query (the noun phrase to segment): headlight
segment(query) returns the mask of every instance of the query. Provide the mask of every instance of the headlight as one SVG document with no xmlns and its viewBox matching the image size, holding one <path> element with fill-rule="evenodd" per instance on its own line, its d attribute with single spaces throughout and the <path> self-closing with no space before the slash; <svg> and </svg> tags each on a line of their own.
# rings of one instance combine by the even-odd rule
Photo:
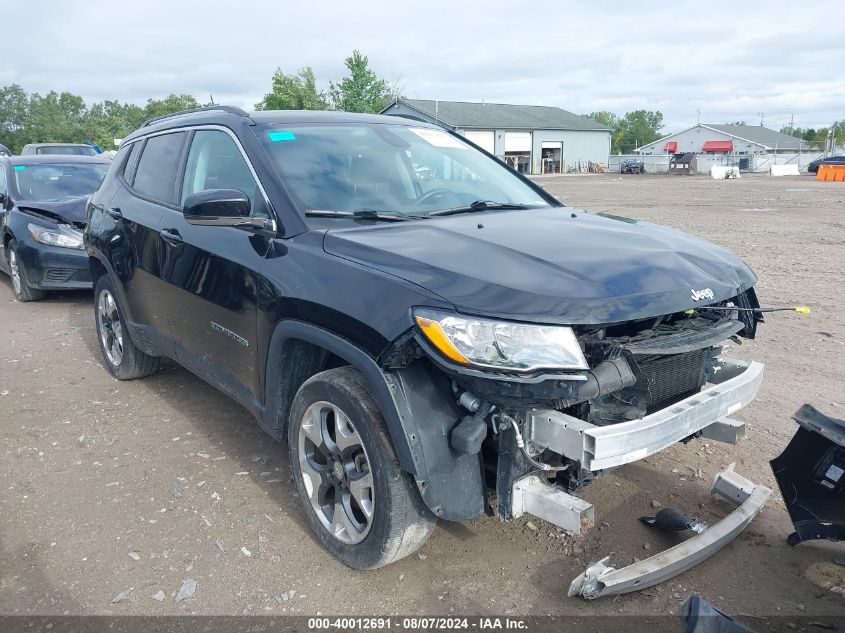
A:
<svg viewBox="0 0 845 633">
<path fill-rule="evenodd" d="M 425 309 L 414 312 L 415 320 L 428 341 L 446 357 L 460 364 L 519 371 L 529 371 L 542 368 L 553 369 L 589 369 L 578 342 L 571 328 L 563 326 L 552 326 L 517 323 L 468 317 Z"/>
<path fill-rule="evenodd" d="M 32 238 L 37 241 L 47 245 L 75 249 L 83 249 L 83 237 L 81 232 L 67 225 L 56 225 L 56 227 L 46 227 L 34 224 L 28 224 L 28 230 Z"/>
</svg>

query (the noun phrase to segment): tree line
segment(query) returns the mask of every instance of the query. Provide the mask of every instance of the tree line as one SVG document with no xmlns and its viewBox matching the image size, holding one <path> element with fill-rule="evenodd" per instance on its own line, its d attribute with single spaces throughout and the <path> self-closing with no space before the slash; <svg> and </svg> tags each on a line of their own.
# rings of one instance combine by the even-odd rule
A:
<svg viewBox="0 0 845 633">
<path fill-rule="evenodd" d="M 112 100 L 87 104 L 82 97 L 69 92 L 27 93 L 19 84 L 0 87 L 0 142 L 17 154 L 25 144 L 50 142 L 61 143 L 92 142 L 104 149 L 114 149 L 114 139 L 121 139 L 135 130 L 147 119 L 179 111 L 213 104 L 200 102 L 190 94 L 172 94 L 164 98 L 149 99 L 144 106 Z M 318 90 L 312 68 L 305 68 L 293 75 L 285 74 L 279 68 L 273 75 L 270 92 L 256 105 L 256 109 L 333 109 L 354 112 L 378 112 L 387 105 L 396 93 L 396 88 L 369 68 L 368 58 L 356 50 L 344 61 L 348 73 L 339 81 L 330 83 L 328 92 Z"/>
<path fill-rule="evenodd" d="M 782 133 L 801 138 L 815 148 L 824 149 L 832 143 L 841 145 L 845 139 L 845 121 L 834 123 L 831 127 L 813 128 L 806 128 L 785 126 L 780 130 Z"/>
</svg>

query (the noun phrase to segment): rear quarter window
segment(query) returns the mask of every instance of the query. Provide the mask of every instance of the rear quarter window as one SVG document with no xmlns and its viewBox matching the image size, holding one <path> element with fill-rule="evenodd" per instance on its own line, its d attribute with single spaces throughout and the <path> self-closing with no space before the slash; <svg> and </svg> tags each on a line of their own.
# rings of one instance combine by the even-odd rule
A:
<svg viewBox="0 0 845 633">
<path fill-rule="evenodd" d="M 134 190 L 142 195 L 158 201 L 172 204 L 174 200 L 175 183 L 180 160 L 186 136 L 186 132 L 176 132 L 156 136 L 148 138 L 144 146 L 137 168 L 132 185 Z"/>
<path fill-rule="evenodd" d="M 115 160 L 122 158 L 122 160 L 119 164 L 117 173 L 127 182 L 131 182 L 141 153 L 141 149 L 143 145 L 143 141 L 138 141 L 130 144 L 120 150 L 123 156 L 119 153 Z"/>
</svg>

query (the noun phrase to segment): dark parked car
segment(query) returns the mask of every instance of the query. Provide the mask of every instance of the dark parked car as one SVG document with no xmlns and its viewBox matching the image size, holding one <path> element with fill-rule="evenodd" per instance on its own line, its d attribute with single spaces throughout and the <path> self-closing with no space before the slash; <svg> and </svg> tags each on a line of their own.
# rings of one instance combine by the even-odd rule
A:
<svg viewBox="0 0 845 633">
<path fill-rule="evenodd" d="M 88 263 L 82 240 L 87 197 L 97 189 L 111 161 L 87 157 L 51 155 L 0 157 L 0 269 L 10 275 L 15 296 L 18 301 L 40 300 L 48 290 L 91 287 Z"/>
<path fill-rule="evenodd" d="M 82 143 L 78 144 L 66 143 L 35 143 L 25 145 L 21 151 L 21 155 L 66 155 L 89 156 L 94 157 L 101 153 L 98 149 L 92 145 Z"/>
<path fill-rule="evenodd" d="M 597 475 L 701 434 L 726 441 L 743 426 L 723 419 L 754 399 L 763 365 L 724 359 L 719 344 L 733 336 L 754 337 L 758 319 L 754 274 L 734 254 L 699 239 L 668 228 L 566 208 L 540 187 L 441 127 L 396 117 L 330 112 L 248 112 L 217 106 L 153 120 L 126 138 L 101 187 L 90 199 L 85 240 L 95 287 L 94 316 L 105 367 L 121 381 L 154 374 L 162 356 L 174 359 L 242 404 L 274 439 L 287 439 L 295 487 L 307 519 L 325 547 L 348 565 L 362 570 L 382 566 L 414 552 L 428 537 L 437 518 L 461 522 L 489 511 L 488 490 L 496 492 L 496 513 L 505 521 L 529 511 L 575 533 L 592 517 L 592 506 L 575 495 Z M 757 495 L 721 534 L 728 539 L 760 510 L 762 495 Z"/>
<path fill-rule="evenodd" d="M 824 164 L 829 165 L 845 165 L 845 156 L 832 156 L 814 160 L 808 164 L 808 172 L 813 173 L 817 173 L 820 165 Z"/>
<path fill-rule="evenodd" d="M 645 173 L 644 161 L 637 159 L 629 159 L 631 158 L 623 160 L 620 166 L 620 173 L 640 174 Z"/>
</svg>

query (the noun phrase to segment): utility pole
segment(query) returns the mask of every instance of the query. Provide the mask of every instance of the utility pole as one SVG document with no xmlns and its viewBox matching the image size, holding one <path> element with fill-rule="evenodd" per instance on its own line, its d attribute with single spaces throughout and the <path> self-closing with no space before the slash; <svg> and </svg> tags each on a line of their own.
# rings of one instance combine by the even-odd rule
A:
<svg viewBox="0 0 845 633">
<path fill-rule="evenodd" d="M 790 135 L 794 135 L 794 113 L 791 114 L 790 123 Z"/>
<path fill-rule="evenodd" d="M 760 116 L 760 126 L 763 127 L 764 118 L 764 114 L 765 113 L 762 112 L 758 113 Z"/>
<path fill-rule="evenodd" d="M 697 110 L 697 124 L 700 125 L 700 116 L 701 110 L 699 107 Z"/>
</svg>

